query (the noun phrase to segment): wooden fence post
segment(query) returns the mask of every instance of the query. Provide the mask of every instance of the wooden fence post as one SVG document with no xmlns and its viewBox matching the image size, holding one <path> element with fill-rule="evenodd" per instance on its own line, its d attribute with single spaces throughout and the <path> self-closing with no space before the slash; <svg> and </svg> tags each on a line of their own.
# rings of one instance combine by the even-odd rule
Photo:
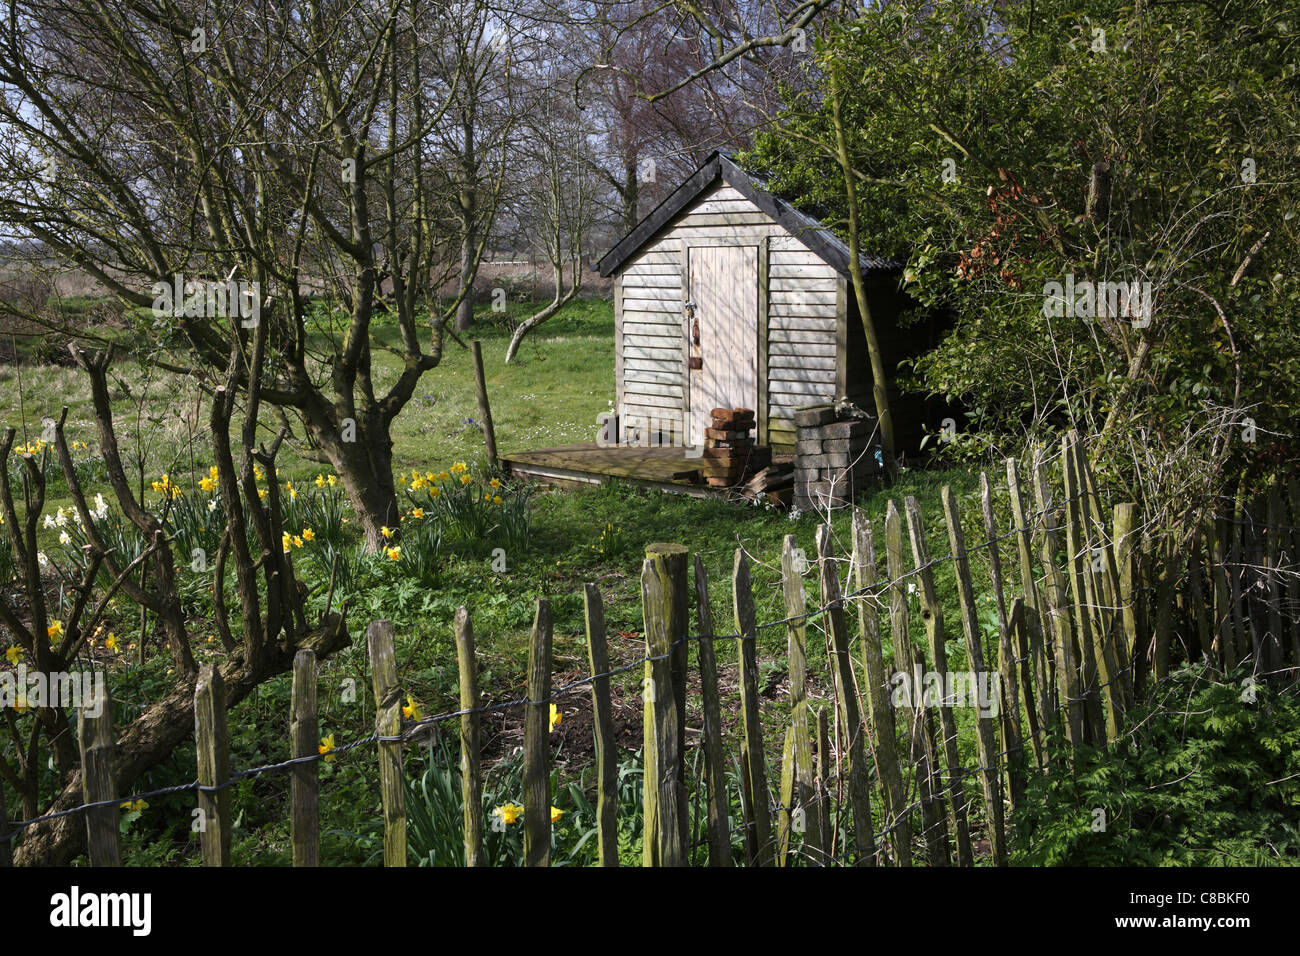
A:
<svg viewBox="0 0 1300 956">
<path fill-rule="evenodd" d="M 488 398 L 482 354 L 480 341 L 475 340 L 472 344 L 476 389 L 489 467 L 495 469 L 499 465 L 493 420 Z"/>
<path fill-rule="evenodd" d="M 1092 595 L 1089 576 L 1092 559 L 1082 507 L 1084 495 L 1077 469 L 1078 461 L 1073 440 L 1075 433 L 1071 431 L 1061 440 L 1064 500 L 1066 512 L 1066 546 L 1082 663 L 1081 673 L 1085 715 L 1092 744 L 1099 746 L 1109 737 L 1107 717 L 1103 714 L 1100 685 L 1098 648 L 1101 642 L 1097 635 L 1100 625 L 1097 619 L 1097 603 Z"/>
<path fill-rule="evenodd" d="M 406 787 L 403 767 L 401 733 L 401 695 L 395 657 L 393 624 L 386 619 L 370 622 L 367 631 L 367 639 L 376 711 L 375 725 L 377 734 L 381 739 L 378 746 L 381 791 L 384 817 L 384 851 L 385 867 L 405 867 L 407 863 L 407 822 L 405 805 Z"/>
<path fill-rule="evenodd" d="M 863 650 L 864 678 L 868 686 L 867 702 L 874 734 L 874 754 L 882 784 L 883 829 L 888 833 L 896 865 L 908 867 L 912 866 L 910 814 L 905 811 L 906 796 L 897 755 L 897 732 L 891 700 L 887 689 L 890 683 L 882 652 L 879 611 L 882 604 L 876 594 L 864 593 L 856 599 Z M 864 513 L 855 508 L 853 515 L 853 566 L 855 570 L 854 589 L 858 592 L 867 592 L 877 588 L 877 565 L 872 527 Z"/>
<path fill-rule="evenodd" d="M 9 837 L 10 831 L 7 802 L 3 781 L 0 779 L 0 868 L 12 868 L 12 841 Z"/>
<path fill-rule="evenodd" d="M 815 862 L 822 862 L 826 848 L 820 845 L 821 828 L 817 818 L 818 807 L 815 798 L 815 771 L 813 765 L 806 685 L 807 675 L 806 639 L 806 598 L 802 575 L 807 565 L 793 535 L 785 535 L 781 561 L 783 596 L 787 620 L 788 650 L 788 671 L 791 707 L 791 723 L 787 729 L 781 777 L 780 807 L 777 825 L 777 866 L 786 866 L 793 839 L 792 833 L 796 807 L 802 811 L 805 848 Z"/>
<path fill-rule="evenodd" d="M 1002 705 L 1000 715 L 1001 737 L 1006 755 L 1007 778 L 1012 810 L 1018 808 L 1024 800 L 1026 784 L 1026 763 L 1021 726 L 1021 684 L 1018 678 L 1016 656 L 1012 638 L 1014 631 L 1007 609 L 1002 587 L 1001 566 L 991 488 L 986 473 L 980 472 L 982 507 L 991 578 L 999 622 L 998 645 L 998 670 L 1001 680 Z M 1037 735 L 1038 724 L 1035 710 L 1032 684 L 1026 680 L 1023 687 L 1031 740 Z M 1025 660 L 1027 673 L 1029 661 Z"/>
<path fill-rule="evenodd" d="M 953 558 L 969 665 L 973 683 L 988 675 L 984 659 L 982 641 L 968 559 L 956 501 L 949 485 L 944 485 L 940 493 L 947 524 L 950 547 Z M 977 743 L 980 775 L 992 852 L 996 866 L 1007 866 L 1003 807 L 1000 789 L 1000 773 L 993 719 L 977 696 Z"/>
<path fill-rule="evenodd" d="M 733 598 L 738 647 L 741 715 L 743 730 L 741 757 L 742 792 L 746 815 L 745 828 L 746 857 L 749 865 L 770 866 L 774 863 L 768 787 L 759 710 L 756 647 L 757 626 L 748 561 L 742 549 L 737 548 L 733 564 Z"/>
<path fill-rule="evenodd" d="M 1136 505 L 1132 503 L 1120 503 L 1115 506 L 1113 516 L 1113 539 L 1118 571 L 1118 590 L 1117 601 L 1120 611 L 1120 624 L 1123 637 L 1118 646 L 1119 665 L 1130 673 L 1128 688 L 1131 696 L 1136 689 L 1132 677 L 1133 664 L 1137 651 L 1141 644 L 1136 603 L 1137 571 L 1135 561 L 1139 546 Z M 1129 705 L 1134 704 L 1134 698 L 1130 696 Z"/>
<path fill-rule="evenodd" d="M 316 654 L 311 649 L 301 649 L 295 654 L 292 671 L 291 712 L 290 738 L 292 759 L 305 761 L 291 769 L 290 788 L 292 859 L 294 867 L 318 867 L 320 863 L 319 799 L 319 759 L 319 750 L 319 734 Z"/>
<path fill-rule="evenodd" d="M 115 740 L 111 711 L 111 699 L 105 686 L 93 690 L 88 700 L 83 700 L 78 713 L 78 729 L 81 757 L 83 800 L 86 804 L 117 800 L 118 792 L 113 770 Z M 114 802 L 106 806 L 86 811 L 87 843 L 90 866 L 97 867 L 122 867 L 118 804 Z M 5 810 L 0 797 L 0 814 Z M 93 717 L 89 711 L 98 711 Z"/>
<path fill-rule="evenodd" d="M 609 661 L 602 598 L 595 584 L 587 584 L 584 588 L 584 611 L 588 651 L 588 663 L 592 675 L 591 688 L 593 707 L 593 734 L 596 754 L 598 846 L 600 867 L 615 867 L 619 866 L 617 820 L 617 754 L 613 723 L 609 681 Z"/>
<path fill-rule="evenodd" d="M 724 762 L 719 690 L 714 639 L 714 621 L 710 604 L 706 574 L 702 558 L 698 553 L 694 555 L 694 577 L 699 630 L 699 662 L 703 716 L 702 746 L 704 751 L 708 797 L 708 835 L 710 867 L 728 867 L 732 866 L 729 813 Z"/>
<path fill-rule="evenodd" d="M 466 607 L 460 606 L 454 618 L 454 632 L 457 651 L 459 695 L 461 713 L 460 724 L 460 761 L 463 810 L 463 835 L 465 866 L 470 867 L 486 866 L 483 847 L 484 829 L 480 759 L 480 702 L 478 686 L 475 642 L 469 613 Z"/>
<path fill-rule="evenodd" d="M 525 707 L 523 789 L 524 823 L 523 848 L 525 865 L 532 867 L 550 866 L 551 831 L 550 750 L 549 742 L 552 653 L 552 620 L 550 604 L 548 598 L 538 598 L 530 642 L 527 688 L 528 703 Z"/>
<path fill-rule="evenodd" d="M 1065 727 L 1068 740 L 1075 749 L 1084 742 L 1084 709 L 1079 677 L 1078 662 L 1071 623 L 1065 575 L 1057 563 L 1060 550 L 1059 523 L 1051 495 L 1051 490 L 1044 465 L 1039 462 L 1034 473 L 1036 505 L 1045 525 L 1041 545 L 1041 562 L 1046 578 L 1046 598 L 1055 652 L 1060 704 L 1066 715 Z"/>
<path fill-rule="evenodd" d="M 886 540 L 887 572 L 890 582 L 890 607 L 891 629 L 896 669 L 906 675 L 914 692 L 905 696 L 906 702 L 900 709 L 903 718 L 909 755 L 917 780 L 928 860 L 930 866 L 948 866 L 950 862 L 945 819 L 937 794 L 937 757 L 929 729 L 931 715 L 919 703 L 921 699 L 915 685 L 920 680 L 923 662 L 912 643 L 910 633 L 910 612 L 906 587 L 901 520 L 896 501 L 889 499 L 886 515 Z"/>
<path fill-rule="evenodd" d="M 686 866 L 687 858 L 678 795 L 684 788 L 678 744 L 679 701 L 672 669 L 674 647 L 670 634 L 672 582 L 665 570 L 663 558 L 647 556 L 643 564 L 642 596 L 647 657 L 644 690 L 644 817 L 643 866 Z"/>
<path fill-rule="evenodd" d="M 1231 596 L 1227 564 L 1228 550 L 1232 527 L 1230 518 L 1217 514 L 1213 523 L 1213 535 L 1210 552 L 1211 570 L 1214 594 L 1214 617 L 1220 665 L 1226 670 L 1233 670 L 1237 664 L 1231 607 Z"/>
<path fill-rule="evenodd" d="M 1284 636 L 1281 610 L 1282 592 L 1279 571 L 1281 561 L 1282 513 L 1282 502 L 1280 484 L 1274 480 L 1268 489 L 1266 503 L 1266 513 L 1265 550 L 1266 556 L 1265 581 L 1267 590 L 1267 615 L 1266 670 L 1271 673 L 1280 670 L 1283 665 Z"/>
<path fill-rule="evenodd" d="M 204 665 L 200 670 L 195 689 L 196 744 L 199 786 L 211 788 L 225 785 L 229 779 L 228 737 L 225 687 L 220 672 L 211 665 Z M 230 865 L 231 829 L 229 814 L 229 791 L 224 788 L 215 790 L 200 790 L 198 794 L 201 851 L 205 866 L 222 867 Z"/>
<path fill-rule="evenodd" d="M 817 529 L 817 538 L 822 604 L 826 607 L 825 620 L 831 643 L 832 657 L 831 666 L 841 720 L 845 735 L 850 803 L 854 819 L 855 866 L 874 866 L 876 849 L 870 806 L 870 785 L 868 777 L 864 728 L 851 656 L 840 583 L 834 555 L 829 524 L 820 524 Z"/>
<path fill-rule="evenodd" d="M 1300 481 L 1293 477 L 1287 480 L 1288 499 L 1290 508 L 1290 533 L 1283 538 L 1289 543 L 1288 586 L 1289 633 L 1292 665 L 1300 667 Z"/>
<path fill-rule="evenodd" d="M 919 581 L 922 601 L 922 616 L 928 634 L 934 671 L 945 689 L 948 683 L 943 613 L 937 597 L 923 518 L 915 498 L 910 496 L 904 500 L 913 555 Z M 957 841 L 958 866 L 973 866 L 973 852 L 969 832 L 962 766 L 959 759 L 955 721 L 950 701 L 945 698 L 939 703 L 940 721 L 945 759 L 949 776 L 948 787 L 952 822 Z"/>
<path fill-rule="evenodd" d="M 669 543 L 653 543 L 646 546 L 646 557 L 652 559 L 663 584 L 668 614 L 668 636 L 671 648 L 670 671 L 674 698 L 676 743 L 677 819 L 682 858 L 686 861 L 689 842 L 689 801 L 686 765 L 686 680 L 689 657 L 689 596 L 688 565 L 689 549 L 682 545 Z"/>
<path fill-rule="evenodd" d="M 821 844 L 831 856 L 835 848 L 831 822 L 830 785 L 831 764 L 829 723 L 826 706 L 819 706 L 816 713 L 816 729 L 818 745 L 816 758 L 817 780 L 817 798 L 819 806 L 818 818 L 821 829 Z"/>
</svg>

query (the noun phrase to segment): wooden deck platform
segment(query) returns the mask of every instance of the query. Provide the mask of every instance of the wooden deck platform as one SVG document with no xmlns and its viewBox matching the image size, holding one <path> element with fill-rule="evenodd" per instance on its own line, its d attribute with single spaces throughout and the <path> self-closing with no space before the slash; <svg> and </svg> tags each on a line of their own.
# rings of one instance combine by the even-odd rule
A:
<svg viewBox="0 0 1300 956">
<path fill-rule="evenodd" d="M 503 454 L 500 462 L 511 474 L 562 484 L 604 484 L 614 477 L 634 484 L 700 496 L 724 496 L 733 489 L 708 487 L 700 476 L 700 457 L 688 458 L 683 447 L 600 446 L 593 441 L 545 449 Z"/>
</svg>

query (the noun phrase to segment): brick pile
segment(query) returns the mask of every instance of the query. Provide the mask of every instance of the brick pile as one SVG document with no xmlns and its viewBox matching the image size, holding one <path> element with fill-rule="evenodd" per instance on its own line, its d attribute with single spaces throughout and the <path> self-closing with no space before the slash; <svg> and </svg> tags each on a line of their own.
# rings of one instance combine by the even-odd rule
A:
<svg viewBox="0 0 1300 956">
<path fill-rule="evenodd" d="M 709 486 L 728 487 L 737 484 L 771 463 L 771 448 L 757 446 L 750 434 L 756 423 L 754 410 L 750 409 L 713 408 L 711 412 L 711 427 L 706 429 L 701 471 Z"/>
<path fill-rule="evenodd" d="M 795 413 L 796 441 L 793 506 L 801 510 L 817 510 L 832 509 L 852 504 L 858 491 L 868 486 L 882 470 L 874 455 L 874 421 L 855 418 L 841 420 L 832 405 L 802 408 Z"/>
</svg>

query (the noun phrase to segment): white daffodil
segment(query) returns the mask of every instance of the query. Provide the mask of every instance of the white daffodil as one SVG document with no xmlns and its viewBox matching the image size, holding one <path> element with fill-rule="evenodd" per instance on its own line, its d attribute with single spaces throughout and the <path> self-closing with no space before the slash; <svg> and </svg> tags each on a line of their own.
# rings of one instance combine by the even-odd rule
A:
<svg viewBox="0 0 1300 956">
<path fill-rule="evenodd" d="M 213 512 L 217 507 L 218 503 L 216 499 L 211 499 L 208 504 L 208 511 Z"/>
<path fill-rule="evenodd" d="M 97 493 L 95 499 L 95 503 L 96 507 L 92 514 L 96 519 L 102 519 L 106 517 L 108 512 L 108 506 L 101 493 Z"/>
<path fill-rule="evenodd" d="M 56 513 L 56 520 L 55 522 L 58 527 L 65 527 L 69 518 L 61 506 Z"/>
<path fill-rule="evenodd" d="M 70 536 L 66 531 L 62 531 L 59 536 L 59 540 L 62 545 L 66 545 L 70 544 L 71 540 Z"/>
<path fill-rule="evenodd" d="M 49 561 L 46 555 L 42 552 L 38 552 L 38 562 L 41 567 L 46 567 L 49 565 Z"/>
<path fill-rule="evenodd" d="M 43 521 L 44 528 L 51 529 L 57 526 L 52 515 L 46 514 Z"/>
</svg>

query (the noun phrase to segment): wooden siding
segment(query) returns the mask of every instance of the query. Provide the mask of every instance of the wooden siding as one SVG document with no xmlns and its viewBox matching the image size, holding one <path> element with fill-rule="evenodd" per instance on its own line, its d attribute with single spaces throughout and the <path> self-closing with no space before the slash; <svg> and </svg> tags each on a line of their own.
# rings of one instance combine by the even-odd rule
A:
<svg viewBox="0 0 1300 956">
<path fill-rule="evenodd" d="M 616 286 L 617 314 L 618 411 L 625 440 L 634 435 L 628 428 L 654 426 L 650 439 L 680 440 L 691 398 L 683 304 L 690 290 L 683 290 L 684 264 L 692 248 L 715 246 L 747 247 L 743 268 L 756 292 L 753 297 L 728 292 L 732 300 L 759 314 L 752 334 L 739 337 L 729 348 L 747 354 L 753 390 L 761 435 L 780 451 L 793 451 L 793 412 L 797 407 L 836 398 L 837 370 L 844 375 L 843 360 L 837 365 L 837 333 L 843 330 L 836 313 L 842 301 L 841 282 L 836 270 L 732 187 L 722 183 L 704 195 L 625 263 Z M 702 342 L 706 368 L 741 359 L 714 352 L 707 341 Z"/>
</svg>

